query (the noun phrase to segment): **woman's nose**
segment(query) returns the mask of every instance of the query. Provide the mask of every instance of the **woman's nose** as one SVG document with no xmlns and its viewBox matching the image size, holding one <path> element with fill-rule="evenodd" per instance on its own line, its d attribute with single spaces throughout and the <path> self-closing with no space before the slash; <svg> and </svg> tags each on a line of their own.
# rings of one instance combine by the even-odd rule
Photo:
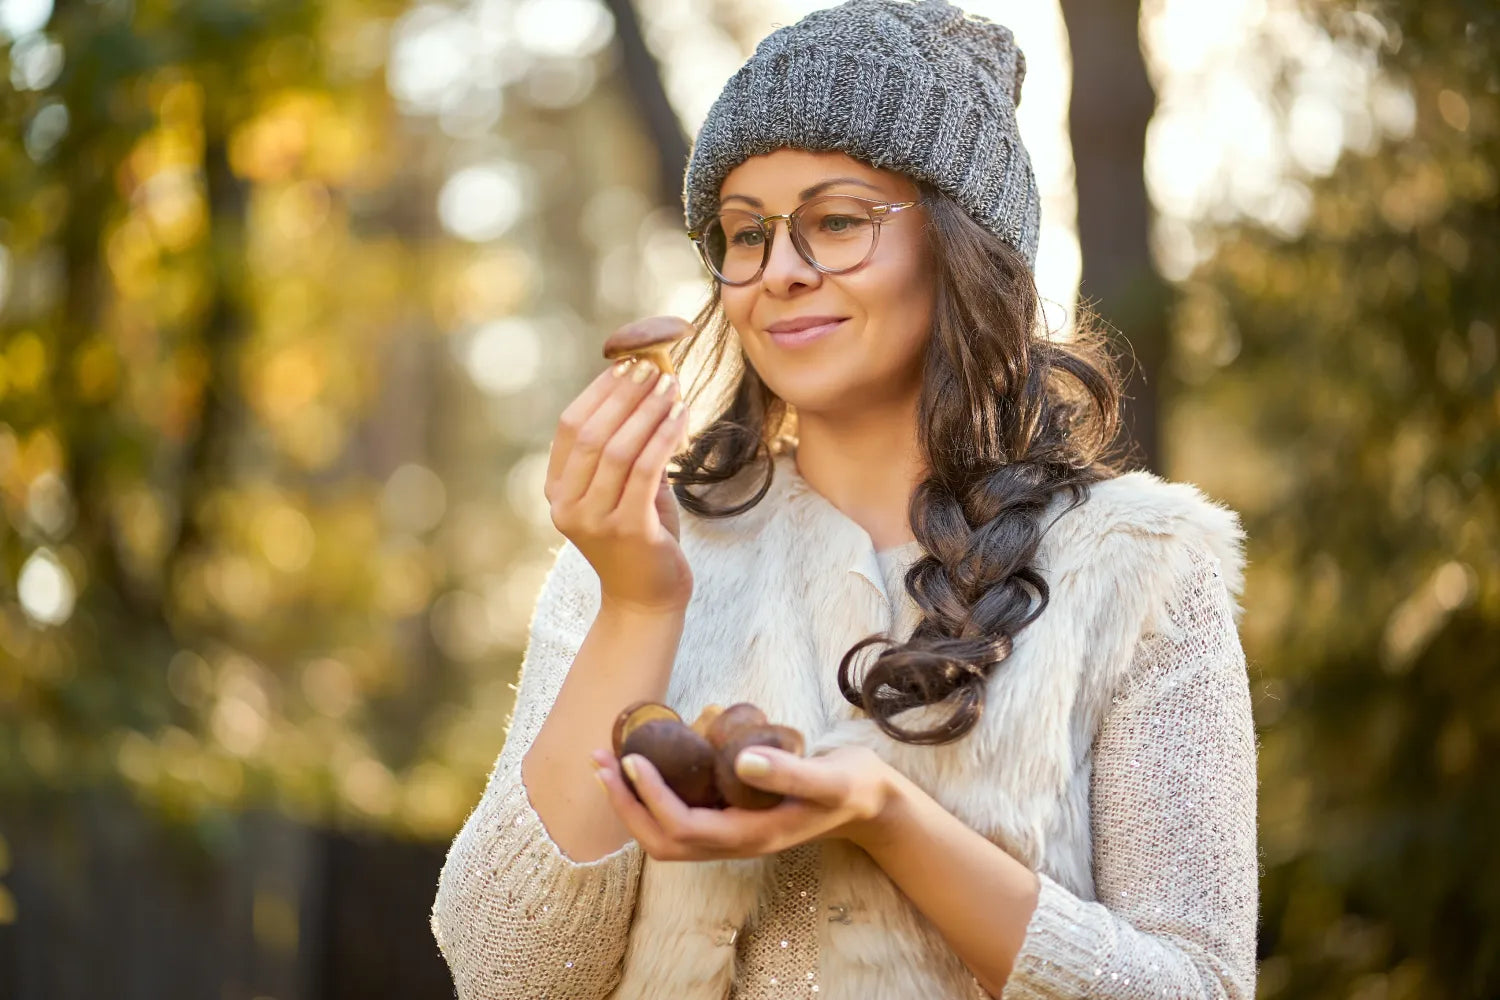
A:
<svg viewBox="0 0 1500 1000">
<path fill-rule="evenodd" d="M 795 245 L 791 235 L 791 221 L 782 219 L 771 223 L 769 238 L 770 249 L 762 279 L 768 289 L 774 291 L 785 291 L 799 284 L 814 284 L 819 280 L 821 273 L 804 259 Z"/>
</svg>

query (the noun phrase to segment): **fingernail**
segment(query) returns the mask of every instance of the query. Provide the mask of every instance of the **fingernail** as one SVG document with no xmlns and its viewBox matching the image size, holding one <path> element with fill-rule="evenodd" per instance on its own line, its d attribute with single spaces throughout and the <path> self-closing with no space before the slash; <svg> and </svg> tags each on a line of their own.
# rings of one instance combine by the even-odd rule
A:
<svg viewBox="0 0 1500 1000">
<path fill-rule="evenodd" d="M 632 754 L 623 758 L 622 763 L 622 769 L 633 784 L 637 782 L 638 779 L 636 767 L 636 755 Z"/>
<path fill-rule="evenodd" d="M 771 763 L 769 759 L 761 754 L 750 751 L 744 751 L 736 759 L 736 772 L 740 775 L 746 777 L 759 777 L 771 773 Z"/>
<path fill-rule="evenodd" d="M 629 370 L 631 366 L 628 361 L 621 361 L 616 364 L 612 370 L 612 377 L 617 379 L 623 376 Z"/>
<path fill-rule="evenodd" d="M 642 384 L 650 376 L 651 366 L 644 364 L 638 364 L 635 371 L 632 372 L 631 379 L 637 385 Z"/>
<path fill-rule="evenodd" d="M 652 391 L 652 396 L 659 396 L 667 392 L 673 381 L 672 375 L 663 375 L 654 387 Z"/>
<path fill-rule="evenodd" d="M 594 773 L 594 778 L 599 787 L 607 794 L 609 789 L 603 777 L 602 771 L 596 771 Z"/>
<path fill-rule="evenodd" d="M 683 401 L 679 400 L 674 403 L 669 412 L 668 419 L 676 419 L 682 411 L 685 405 Z"/>
</svg>

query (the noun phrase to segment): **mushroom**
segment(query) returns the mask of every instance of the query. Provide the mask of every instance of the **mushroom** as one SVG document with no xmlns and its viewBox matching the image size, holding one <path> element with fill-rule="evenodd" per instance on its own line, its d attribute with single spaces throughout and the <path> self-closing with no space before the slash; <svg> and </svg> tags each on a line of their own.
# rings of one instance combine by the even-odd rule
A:
<svg viewBox="0 0 1500 1000">
<path fill-rule="evenodd" d="M 691 728 L 701 736 L 708 738 L 708 732 L 717 718 L 724 712 L 724 708 L 716 704 L 711 704 L 702 709 L 697 719 L 692 723 Z"/>
<path fill-rule="evenodd" d="M 743 726 L 733 731 L 728 738 L 715 752 L 715 774 L 718 791 L 728 805 L 746 809 L 759 810 L 772 808 L 783 801 L 783 794 L 767 791 L 747 784 L 741 780 L 735 771 L 735 762 L 741 751 L 754 746 L 769 746 L 800 756 L 805 748 L 802 734 L 791 727 L 776 725 Z"/>
<path fill-rule="evenodd" d="M 604 357 L 611 361 L 627 358 L 639 358 L 651 361 L 664 374 L 676 375 L 669 351 L 671 345 L 694 333 L 694 326 L 677 316 L 657 316 L 639 320 L 618 328 L 606 340 L 603 350 Z"/>
<path fill-rule="evenodd" d="M 717 787 L 714 750 L 704 738 L 678 719 L 653 718 L 636 725 L 623 740 L 622 755 L 637 754 L 652 762 L 669 788 L 688 806 L 718 808 L 723 804 Z"/>
<path fill-rule="evenodd" d="M 612 733 L 612 746 L 618 758 L 624 755 L 622 748 L 626 739 L 635 728 L 644 723 L 656 719 L 667 719 L 681 722 L 680 716 L 673 709 L 659 702 L 639 701 L 628 706 L 617 716 Z"/>
<path fill-rule="evenodd" d="M 805 745 L 801 733 L 790 727 L 769 724 L 765 713 L 753 704 L 741 702 L 725 708 L 715 704 L 705 706 L 690 727 L 674 710 L 661 702 L 643 701 L 631 704 L 617 716 L 613 729 L 613 745 L 617 758 L 639 753 L 653 764 L 669 788 L 687 805 L 704 808 L 725 808 L 728 804 L 748 809 L 767 809 L 781 802 L 784 796 L 748 786 L 734 773 L 734 760 L 743 749 L 757 745 L 771 746 L 801 756 Z"/>
<path fill-rule="evenodd" d="M 751 703 L 743 702 L 732 705 L 720 712 L 707 729 L 705 736 L 717 751 L 741 728 L 768 725 L 769 721 L 763 711 Z"/>
</svg>

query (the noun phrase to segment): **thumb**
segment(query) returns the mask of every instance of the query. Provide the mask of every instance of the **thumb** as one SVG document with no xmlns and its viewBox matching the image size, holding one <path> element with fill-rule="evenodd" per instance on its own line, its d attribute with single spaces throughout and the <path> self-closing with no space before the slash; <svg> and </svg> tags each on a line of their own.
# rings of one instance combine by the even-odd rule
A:
<svg viewBox="0 0 1500 1000">
<path fill-rule="evenodd" d="M 850 795 L 850 780 L 836 762 L 823 757 L 804 758 L 769 746 L 752 745 L 744 747 L 734 761 L 734 774 L 748 784 L 766 791 L 775 792 L 833 807 L 843 803 Z"/>
<path fill-rule="evenodd" d="M 655 500 L 655 507 L 662 525 L 680 542 L 680 521 L 678 503 L 667 474 L 664 469 L 658 488 Z"/>
</svg>

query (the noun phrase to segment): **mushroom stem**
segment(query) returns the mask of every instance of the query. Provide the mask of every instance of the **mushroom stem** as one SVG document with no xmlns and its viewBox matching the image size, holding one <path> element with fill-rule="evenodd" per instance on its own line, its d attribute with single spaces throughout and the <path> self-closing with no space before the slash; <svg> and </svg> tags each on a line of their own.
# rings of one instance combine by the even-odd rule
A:
<svg viewBox="0 0 1500 1000">
<path fill-rule="evenodd" d="M 676 372 L 667 345 L 658 345 L 639 351 L 640 356 L 654 363 L 662 374 L 675 376 Z"/>
</svg>

